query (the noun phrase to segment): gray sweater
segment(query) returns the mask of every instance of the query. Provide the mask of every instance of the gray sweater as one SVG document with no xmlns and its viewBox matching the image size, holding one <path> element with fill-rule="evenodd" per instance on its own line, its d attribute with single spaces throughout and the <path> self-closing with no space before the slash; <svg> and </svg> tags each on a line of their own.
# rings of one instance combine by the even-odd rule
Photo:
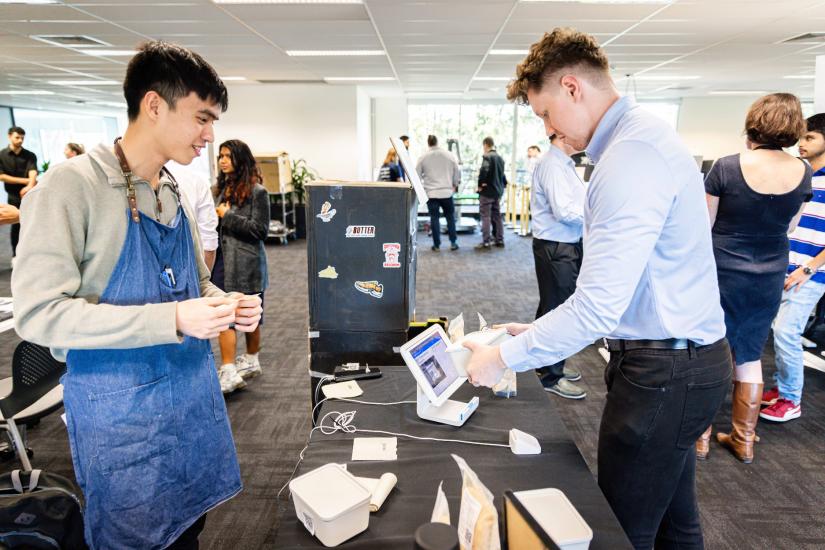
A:
<svg viewBox="0 0 825 550">
<path fill-rule="evenodd" d="M 12 277 L 15 327 L 21 338 L 50 348 L 57 359 L 64 359 L 69 349 L 124 349 L 181 342 L 176 327 L 176 302 L 128 306 L 98 303 L 119 258 L 127 231 L 127 212 L 126 185 L 111 146 L 100 144 L 87 154 L 70 159 L 52 168 L 24 198 L 21 209 L 21 235 Z M 177 213 L 177 203 L 171 182 L 164 174 L 159 183 L 157 194 L 162 206 L 162 212 L 157 212 L 155 194 L 148 181 L 135 178 L 138 209 L 164 223 L 169 224 Z M 191 207 L 183 201 L 194 243 L 202 296 L 223 296 L 223 292 L 209 282 L 209 272 L 204 263 L 197 226 Z"/>
</svg>

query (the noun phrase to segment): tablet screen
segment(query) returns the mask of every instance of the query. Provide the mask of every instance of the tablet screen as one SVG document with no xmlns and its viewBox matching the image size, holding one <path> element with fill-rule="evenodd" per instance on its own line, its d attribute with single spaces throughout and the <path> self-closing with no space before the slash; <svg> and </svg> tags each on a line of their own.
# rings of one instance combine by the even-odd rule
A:
<svg viewBox="0 0 825 550">
<path fill-rule="evenodd" d="M 408 351 L 436 395 L 438 397 L 457 380 L 459 376 L 447 352 L 447 343 L 439 333 L 435 332 Z"/>
</svg>

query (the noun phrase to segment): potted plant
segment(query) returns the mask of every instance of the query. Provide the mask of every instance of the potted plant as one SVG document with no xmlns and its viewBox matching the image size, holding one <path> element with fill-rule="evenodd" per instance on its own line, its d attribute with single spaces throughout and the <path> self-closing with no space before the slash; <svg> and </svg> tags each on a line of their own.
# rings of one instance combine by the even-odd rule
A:
<svg viewBox="0 0 825 550">
<path fill-rule="evenodd" d="M 293 189 L 292 194 L 294 202 L 295 222 L 295 234 L 296 238 L 306 238 L 306 216 L 304 198 L 305 200 L 305 184 L 310 181 L 319 179 L 318 173 L 309 167 L 304 159 L 299 159 L 292 162 L 292 183 Z"/>
</svg>

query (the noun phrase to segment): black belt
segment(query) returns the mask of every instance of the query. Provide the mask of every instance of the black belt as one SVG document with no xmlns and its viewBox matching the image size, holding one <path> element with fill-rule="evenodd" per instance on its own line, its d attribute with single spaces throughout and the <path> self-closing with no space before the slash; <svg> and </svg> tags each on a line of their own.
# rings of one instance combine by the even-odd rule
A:
<svg viewBox="0 0 825 550">
<path fill-rule="evenodd" d="M 697 346 L 691 341 L 687 339 L 670 338 L 672 339 L 652 340 L 631 340 L 605 339 L 606 348 L 611 352 L 620 352 L 638 349 L 682 350 Z"/>
</svg>

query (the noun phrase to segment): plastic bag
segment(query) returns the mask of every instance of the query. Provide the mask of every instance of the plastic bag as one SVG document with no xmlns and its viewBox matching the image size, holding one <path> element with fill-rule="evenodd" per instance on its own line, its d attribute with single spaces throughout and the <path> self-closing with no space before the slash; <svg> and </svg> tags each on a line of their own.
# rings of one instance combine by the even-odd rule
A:
<svg viewBox="0 0 825 550">
<path fill-rule="evenodd" d="M 462 495 L 458 526 L 459 543 L 462 550 L 500 550 L 500 539 L 498 527 L 498 514 L 494 504 L 493 494 L 483 485 L 475 473 L 460 456 L 451 455 L 458 465 L 462 473 Z"/>
<path fill-rule="evenodd" d="M 517 396 L 517 381 L 516 374 L 512 369 L 506 368 L 501 379 L 492 389 L 493 393 L 498 397 L 509 398 Z"/>
<path fill-rule="evenodd" d="M 430 522 L 437 523 L 442 523 L 450 525 L 450 515 L 448 502 L 442 487 L 443 485 L 443 480 L 438 486 L 436 499 Z"/>
</svg>

